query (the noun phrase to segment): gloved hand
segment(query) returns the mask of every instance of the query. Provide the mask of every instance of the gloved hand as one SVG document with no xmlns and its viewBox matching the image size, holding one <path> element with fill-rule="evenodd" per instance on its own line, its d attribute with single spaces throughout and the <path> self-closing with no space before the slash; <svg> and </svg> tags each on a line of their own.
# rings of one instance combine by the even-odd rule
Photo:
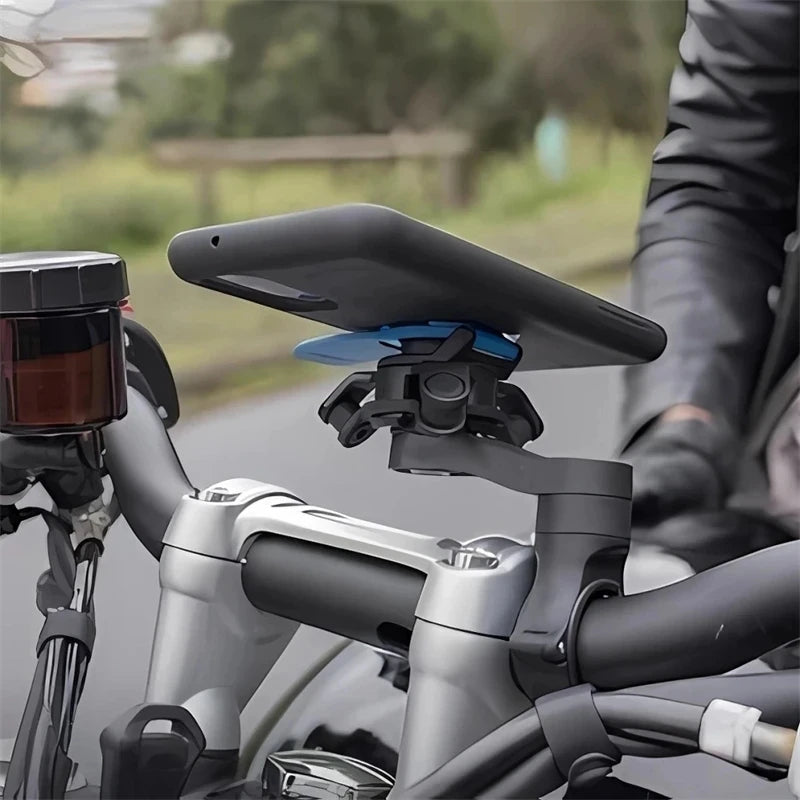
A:
<svg viewBox="0 0 800 800">
<path fill-rule="evenodd" d="M 648 529 L 635 528 L 632 532 L 632 541 L 660 550 L 682 560 L 690 567 L 692 572 L 700 572 L 759 550 L 792 540 L 792 532 L 767 515 L 730 508 L 718 510 L 694 512 L 671 517 L 660 524 Z"/>
<path fill-rule="evenodd" d="M 650 527 L 678 514 L 719 509 L 730 490 L 735 472 L 738 452 L 737 438 L 726 424 L 714 420 L 685 419 L 657 422 L 637 439 L 622 457 L 633 465 L 633 494 L 632 525 Z"/>
</svg>

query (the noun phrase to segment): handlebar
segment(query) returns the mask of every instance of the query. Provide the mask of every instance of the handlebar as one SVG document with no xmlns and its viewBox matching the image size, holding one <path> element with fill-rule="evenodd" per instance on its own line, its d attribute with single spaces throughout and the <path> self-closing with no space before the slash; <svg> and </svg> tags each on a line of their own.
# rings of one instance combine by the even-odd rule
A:
<svg viewBox="0 0 800 800">
<path fill-rule="evenodd" d="M 579 625 L 576 651 L 581 678 L 600 688 L 614 689 L 645 682 L 673 680 L 720 673 L 729 670 L 797 638 L 800 625 L 800 541 L 793 541 L 753 553 L 665 587 L 641 594 L 597 600 L 589 605 Z"/>
<path fill-rule="evenodd" d="M 159 559 L 163 545 L 162 540 L 176 507 L 184 495 L 197 493 L 185 473 L 162 421 L 155 409 L 136 389 L 128 388 L 128 412 L 125 417 L 110 424 L 104 429 L 105 453 L 105 464 L 111 477 L 122 513 L 137 537 L 151 554 Z"/>
<path fill-rule="evenodd" d="M 662 588 L 640 594 L 596 600 L 588 605 L 578 627 L 575 652 L 581 677 L 601 689 L 615 689 L 647 682 L 674 680 L 724 672 L 797 638 L 800 620 L 800 540 L 761 550 Z M 152 405 L 135 389 L 128 388 L 128 416 L 105 427 L 105 463 L 113 481 L 121 510 L 137 537 L 154 557 L 160 557 L 163 535 L 182 496 L 197 493 L 185 473 L 162 422 Z"/>
<path fill-rule="evenodd" d="M 581 678 L 602 689 L 616 689 L 637 684 L 719 674 L 796 638 L 800 625 L 800 541 L 777 545 L 716 567 L 678 583 L 641 594 L 593 601 L 587 608 L 577 630 L 576 653 Z M 113 481 L 121 510 L 137 537 L 154 557 L 160 558 L 164 533 L 182 496 L 197 493 L 185 473 L 162 422 L 152 405 L 136 389 L 128 388 L 128 416 L 109 425 L 104 432 L 106 449 L 105 462 Z"/>
<path fill-rule="evenodd" d="M 579 622 L 574 653 L 579 678 L 610 691 L 639 684 L 715 675 L 737 667 L 797 638 L 800 627 L 800 541 L 778 545 L 743 557 L 671 585 L 646 593 L 591 601 Z M 343 569 L 347 554 L 280 537 L 260 536 L 253 542 L 242 570 L 242 584 L 251 603 L 261 610 L 281 614 L 288 607 L 304 616 L 296 618 L 313 625 L 322 612 L 329 626 L 337 619 L 336 633 L 358 639 L 373 630 L 378 608 L 365 608 L 359 600 L 366 596 L 389 601 L 393 620 L 399 612 L 412 625 L 421 590 L 420 576 L 411 570 L 395 571 L 395 584 L 387 590 L 385 562 L 376 562 L 374 569 Z M 327 592 L 311 594 L 307 605 L 297 591 L 308 575 L 326 575 L 330 585 Z M 319 599 L 323 595 L 326 599 L 323 612 Z"/>
<path fill-rule="evenodd" d="M 800 540 L 758 551 L 663 588 L 636 595 L 599 599 L 589 604 L 578 624 L 574 652 L 581 680 L 603 690 L 623 689 L 617 693 L 596 694 L 596 708 L 621 754 L 660 756 L 692 752 L 698 748 L 696 731 L 706 703 L 717 697 L 758 705 L 765 723 L 796 727 L 800 714 L 796 672 L 756 676 L 696 678 L 726 671 L 797 638 L 800 621 Z M 185 473 L 158 412 L 138 390 L 128 388 L 128 415 L 104 428 L 105 466 L 113 481 L 119 507 L 139 540 L 156 559 L 161 556 L 163 537 L 181 497 L 197 494 Z M 532 708 L 474 744 L 408 791 L 407 797 L 485 796 L 530 796 L 531 787 L 544 794 L 565 782 L 545 739 L 536 711 Z M 40 456 L 45 467 L 55 460 L 62 467 L 77 454 L 53 450 L 54 442 L 42 442 Z M 668 741 L 625 736 L 625 729 L 638 728 L 666 735 Z M 265 566 L 249 556 L 247 568 L 263 582 Z M 773 746 L 774 732 L 767 731 L 754 745 Z M 10 453 L 4 452 L 4 464 L 11 470 L 20 468 Z M 624 688 L 651 681 L 670 681 L 666 684 Z M 498 776 L 491 785 L 484 783 L 490 774 Z"/>
</svg>

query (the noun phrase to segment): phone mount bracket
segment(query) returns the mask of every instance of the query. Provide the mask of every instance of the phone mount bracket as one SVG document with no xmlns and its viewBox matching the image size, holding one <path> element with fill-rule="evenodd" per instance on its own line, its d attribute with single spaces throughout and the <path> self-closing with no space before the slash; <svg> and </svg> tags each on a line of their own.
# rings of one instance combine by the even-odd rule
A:
<svg viewBox="0 0 800 800">
<path fill-rule="evenodd" d="M 522 357 L 519 348 L 513 359 L 503 358 L 476 349 L 476 330 L 462 325 L 443 339 L 415 339 L 400 341 L 401 354 L 380 359 L 374 372 L 356 372 L 347 377 L 321 405 L 318 416 L 337 430 L 340 443 L 347 448 L 360 445 L 381 427 L 388 427 L 392 434 L 389 465 L 395 471 L 423 474 L 477 476 L 518 492 L 536 495 L 561 494 L 588 494 L 631 498 L 630 466 L 619 463 L 585 459 L 544 457 L 522 448 L 543 433 L 543 422 L 522 390 L 506 381 Z"/>
<path fill-rule="evenodd" d="M 595 598 L 622 593 L 622 574 L 630 543 L 631 466 L 619 462 L 571 458 L 547 458 L 522 448 L 541 434 L 544 425 L 522 390 L 505 382 L 522 356 L 520 351 L 512 361 L 475 350 L 475 331 L 462 325 L 442 340 L 417 339 L 401 342 L 402 353 L 379 360 L 376 371 L 349 375 L 321 406 L 319 416 L 339 432 L 339 441 L 346 447 L 358 446 L 382 426 L 392 432 L 389 467 L 406 473 L 480 477 L 515 491 L 539 496 L 534 543 L 538 573 L 510 637 L 511 660 L 519 687 L 532 699 L 580 682 L 580 666 L 577 661 L 575 633 L 586 605 Z"/>
<path fill-rule="evenodd" d="M 504 382 L 519 362 L 522 351 L 510 342 L 515 356 L 511 359 L 476 349 L 476 329 L 459 325 L 445 339 L 419 338 L 400 340 L 400 354 L 381 358 L 374 372 L 358 372 L 351 375 L 326 399 L 319 410 L 320 417 L 339 432 L 339 442 L 346 447 L 358 446 L 381 427 L 389 427 L 393 433 L 415 434 L 440 440 L 461 432 L 471 436 L 501 441 L 519 447 L 539 436 L 543 429 L 542 421 L 525 395 L 518 387 Z M 402 463 L 392 468 L 403 470 Z M 366 400 L 373 391 L 374 399 Z"/>
</svg>

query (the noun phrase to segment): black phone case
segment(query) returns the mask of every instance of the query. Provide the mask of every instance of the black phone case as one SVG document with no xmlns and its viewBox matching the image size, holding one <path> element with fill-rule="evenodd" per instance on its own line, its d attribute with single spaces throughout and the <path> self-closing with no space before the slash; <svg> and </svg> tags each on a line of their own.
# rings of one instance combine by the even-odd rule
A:
<svg viewBox="0 0 800 800">
<path fill-rule="evenodd" d="M 666 334 L 656 323 L 519 264 L 511 260 L 390 209 L 366 204 L 351 204 L 190 230 L 174 236 L 167 253 L 174 272 L 186 281 L 347 330 L 373 329 L 387 324 L 448 321 L 476 323 L 502 333 L 518 335 L 523 352 L 519 370 L 641 363 L 657 358 L 666 346 Z"/>
</svg>

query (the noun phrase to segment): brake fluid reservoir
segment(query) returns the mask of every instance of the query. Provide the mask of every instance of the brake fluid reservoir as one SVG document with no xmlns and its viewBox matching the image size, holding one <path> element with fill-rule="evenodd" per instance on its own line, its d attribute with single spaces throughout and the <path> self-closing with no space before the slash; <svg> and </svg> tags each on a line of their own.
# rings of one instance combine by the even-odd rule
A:
<svg viewBox="0 0 800 800">
<path fill-rule="evenodd" d="M 93 252 L 33 252 L 0 255 L 0 431 L 18 435 L 73 433 L 95 429 L 124 416 L 127 410 L 125 356 L 120 305 L 129 294 L 124 260 L 117 255 Z"/>
</svg>

